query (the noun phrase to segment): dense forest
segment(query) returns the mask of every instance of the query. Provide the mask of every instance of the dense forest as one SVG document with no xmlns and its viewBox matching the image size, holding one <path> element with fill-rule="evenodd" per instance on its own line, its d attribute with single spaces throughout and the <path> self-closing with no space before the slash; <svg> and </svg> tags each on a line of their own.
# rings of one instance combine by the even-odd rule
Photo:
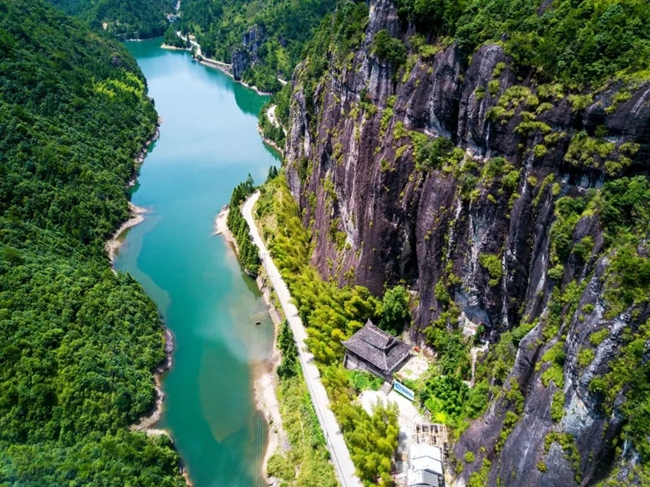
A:
<svg viewBox="0 0 650 487">
<path fill-rule="evenodd" d="M 172 0 L 148 0 L 144 1 L 134 0 L 47 0 L 53 5 L 67 13 L 76 16 L 90 24 L 93 28 L 106 30 L 110 34 L 122 39 L 145 39 L 164 35 L 168 25 L 167 15 L 174 13 L 176 2 Z"/>
<path fill-rule="evenodd" d="M 127 428 L 153 407 L 155 395 L 152 372 L 165 357 L 163 328 L 156 307 L 132 277 L 112 272 L 103 245 L 121 222 L 129 218 L 126 183 L 137 172 L 134 159 L 156 127 L 157 116 L 147 91 L 145 79 L 126 49 L 39 0 L 8 0 L 0 2 L 0 485 L 185 485 L 179 474 L 179 458 L 167 436 L 152 438 Z"/>
<path fill-rule="evenodd" d="M 435 39 L 444 35 L 454 40 L 469 55 L 482 44 L 488 42 L 500 42 L 511 57 L 522 66 L 534 66 L 540 78 L 562 82 L 571 87 L 599 86 L 615 75 L 630 74 L 650 68 L 650 11 L 646 2 L 639 0 L 600 1 L 596 0 L 573 1 L 569 0 L 557 0 L 550 2 L 519 0 L 397 0 L 398 13 L 406 20 L 413 22 L 421 32 Z"/>
<path fill-rule="evenodd" d="M 187 0 L 182 3 L 180 25 L 183 32 L 194 34 L 205 55 L 230 64 L 234 50 L 247 47 L 251 58 L 241 79 L 265 91 L 277 91 L 281 86 L 277 78 L 290 79 L 294 68 L 301 59 L 304 44 L 310 39 L 314 29 L 318 26 L 325 15 L 334 10 L 337 0 L 281 0 L 270 2 L 262 0 L 249 1 L 243 0 Z M 248 46 L 242 46 L 244 33 L 250 32 L 252 28 L 257 29 Z"/>
</svg>

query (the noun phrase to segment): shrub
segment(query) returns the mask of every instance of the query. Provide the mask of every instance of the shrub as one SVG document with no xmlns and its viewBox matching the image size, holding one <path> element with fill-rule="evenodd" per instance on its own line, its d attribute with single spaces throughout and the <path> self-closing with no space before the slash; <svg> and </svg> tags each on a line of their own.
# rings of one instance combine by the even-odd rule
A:
<svg viewBox="0 0 650 487">
<path fill-rule="evenodd" d="M 605 328 L 602 329 L 591 334 L 589 340 L 591 345 L 595 347 L 599 346 L 609 335 L 610 334 L 609 329 Z"/>
<path fill-rule="evenodd" d="M 399 335 L 403 330 L 410 318 L 410 312 L 408 307 L 410 295 L 406 289 L 402 286 L 398 285 L 387 291 L 384 295 L 381 308 L 382 312 L 382 318 L 379 324 L 381 328 L 395 335 Z"/>
<path fill-rule="evenodd" d="M 383 29 L 376 33 L 373 40 L 372 53 L 380 59 L 391 63 L 394 67 L 398 68 L 405 63 L 407 55 L 407 51 L 406 47 L 402 41 L 391 36 L 387 29 Z"/>
<path fill-rule="evenodd" d="M 372 374 L 362 371 L 354 370 L 352 371 L 347 371 L 348 377 L 351 384 L 354 389 L 359 392 L 366 390 L 377 391 L 380 389 L 384 381 L 378 377 Z"/>
<path fill-rule="evenodd" d="M 533 148 L 534 157 L 538 159 L 543 157 L 543 156 L 547 154 L 548 150 L 544 145 L 538 144 L 539 145 L 535 145 L 534 150 Z"/>
<path fill-rule="evenodd" d="M 588 366 L 593 360 L 595 356 L 595 352 L 590 348 L 584 348 L 579 351 L 578 356 L 578 363 L 580 367 L 584 368 Z"/>
<path fill-rule="evenodd" d="M 554 422 L 560 422 L 564 414 L 564 407 L 565 397 L 564 392 L 560 390 L 555 392 L 552 399 L 551 408 L 551 417 Z"/>
<path fill-rule="evenodd" d="M 486 269 L 488 273 L 491 278 L 489 282 L 489 286 L 496 286 L 499 282 L 502 276 L 503 271 L 501 259 L 497 255 L 491 254 L 479 254 L 479 261 L 482 267 Z"/>
</svg>

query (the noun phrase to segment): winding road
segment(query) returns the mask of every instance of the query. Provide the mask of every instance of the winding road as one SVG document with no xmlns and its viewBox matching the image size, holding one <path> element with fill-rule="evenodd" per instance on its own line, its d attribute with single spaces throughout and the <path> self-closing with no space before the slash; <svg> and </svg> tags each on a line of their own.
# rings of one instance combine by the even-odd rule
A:
<svg viewBox="0 0 650 487">
<path fill-rule="evenodd" d="M 320 374 L 315 364 L 313 355 L 309 352 L 305 342 L 307 334 L 299 315 L 296 306 L 291 302 L 292 298 L 287 286 L 282 278 L 267 249 L 264 242 L 259 233 L 252 215 L 252 209 L 260 194 L 258 190 L 243 205 L 242 213 L 249 226 L 250 233 L 259 250 L 259 255 L 271 283 L 277 295 L 294 336 L 304 377 L 307 384 L 314 407 L 328 446 L 337 475 L 342 486 L 347 487 L 361 487 L 361 483 L 356 474 L 353 463 L 336 419 L 330 408 L 330 401 L 320 379 Z"/>
</svg>

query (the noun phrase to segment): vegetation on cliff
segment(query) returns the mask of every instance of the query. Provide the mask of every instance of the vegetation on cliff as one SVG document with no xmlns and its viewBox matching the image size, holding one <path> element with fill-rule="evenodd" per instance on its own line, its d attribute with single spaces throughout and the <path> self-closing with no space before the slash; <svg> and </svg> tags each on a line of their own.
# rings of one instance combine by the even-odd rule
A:
<svg viewBox="0 0 650 487">
<path fill-rule="evenodd" d="M 130 39 L 134 38 L 143 39 L 164 35 L 168 25 L 167 14 L 173 14 L 176 0 L 149 0 L 145 1 L 133 0 L 48 0 L 51 4 L 69 14 L 75 16 L 88 23 L 95 29 L 102 29 L 114 36 L 124 39 Z"/>
<path fill-rule="evenodd" d="M 413 22 L 424 32 L 434 36 L 451 36 L 468 55 L 485 42 L 500 42 L 516 62 L 525 67 L 533 66 L 542 79 L 559 81 L 573 87 L 597 86 L 615 75 L 628 75 L 650 69 L 650 11 L 644 1 L 636 0 L 621 0 L 611 1 L 583 0 L 578 2 L 563 0 L 551 2 L 519 0 L 515 1 L 505 0 L 397 0 L 399 14 Z"/>
<path fill-rule="evenodd" d="M 259 29 L 260 38 L 253 41 L 255 52 L 251 63 L 243 74 L 242 80 L 264 91 L 277 91 L 282 87 L 276 78 L 290 79 L 294 68 L 301 58 L 303 48 L 325 15 L 334 10 L 337 0 L 281 0 L 272 2 L 236 0 L 187 0 L 182 3 L 181 27 L 184 33 L 194 34 L 205 55 L 227 63 L 231 62 L 233 52 L 243 47 L 242 36 L 254 27 Z"/>
<path fill-rule="evenodd" d="M 514 481 L 514 472 L 530 476 L 530 482 L 566 484 L 630 478 L 639 483 L 648 473 L 648 435 L 648 426 L 647 324 L 650 313 L 648 279 L 648 121 L 648 9 L 641 1 L 582 2 L 401 1 L 372 3 L 371 18 L 364 2 L 341 2 L 336 13 L 326 18 L 310 43 L 294 78 L 286 171 L 311 245 L 309 256 L 324 278 L 342 285 L 360 282 L 379 294 L 388 277 L 390 284 L 405 280 L 418 290 L 412 335 L 436 349 L 439 375 L 418 388 L 419 397 L 438 419 L 467 432 L 457 441 L 458 458 L 472 458 L 456 470 L 471 485 Z M 472 389 L 462 383 L 471 379 L 470 341 L 461 334 L 476 329 L 476 342 L 489 340 L 489 351 L 478 360 Z M 524 444 L 528 453 L 516 459 Z M 541 437 L 526 434 L 533 428 Z"/>
<path fill-rule="evenodd" d="M 126 429 L 154 405 L 153 371 L 165 357 L 163 330 L 156 307 L 132 277 L 111 272 L 104 244 L 121 222 L 129 218 L 126 183 L 136 172 L 134 159 L 156 128 L 156 112 L 146 94 L 145 79 L 124 47 L 97 34 L 39 0 L 10 0 L 0 3 L 0 281 L 0 485 L 132 484 L 153 486 L 185 484 L 179 474 L 179 459 L 167 437 L 152 438 Z"/>
</svg>

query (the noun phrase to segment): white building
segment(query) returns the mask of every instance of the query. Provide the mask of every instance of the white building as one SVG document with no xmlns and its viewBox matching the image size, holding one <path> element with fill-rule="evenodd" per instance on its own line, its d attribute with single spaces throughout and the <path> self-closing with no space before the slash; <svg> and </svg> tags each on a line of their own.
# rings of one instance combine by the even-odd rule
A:
<svg viewBox="0 0 650 487">
<path fill-rule="evenodd" d="M 415 443 L 410 446 L 409 453 L 409 461 L 407 475 L 407 483 L 408 487 L 444 487 L 444 482 L 442 456 L 442 450 L 438 447 L 423 443 Z"/>
</svg>

